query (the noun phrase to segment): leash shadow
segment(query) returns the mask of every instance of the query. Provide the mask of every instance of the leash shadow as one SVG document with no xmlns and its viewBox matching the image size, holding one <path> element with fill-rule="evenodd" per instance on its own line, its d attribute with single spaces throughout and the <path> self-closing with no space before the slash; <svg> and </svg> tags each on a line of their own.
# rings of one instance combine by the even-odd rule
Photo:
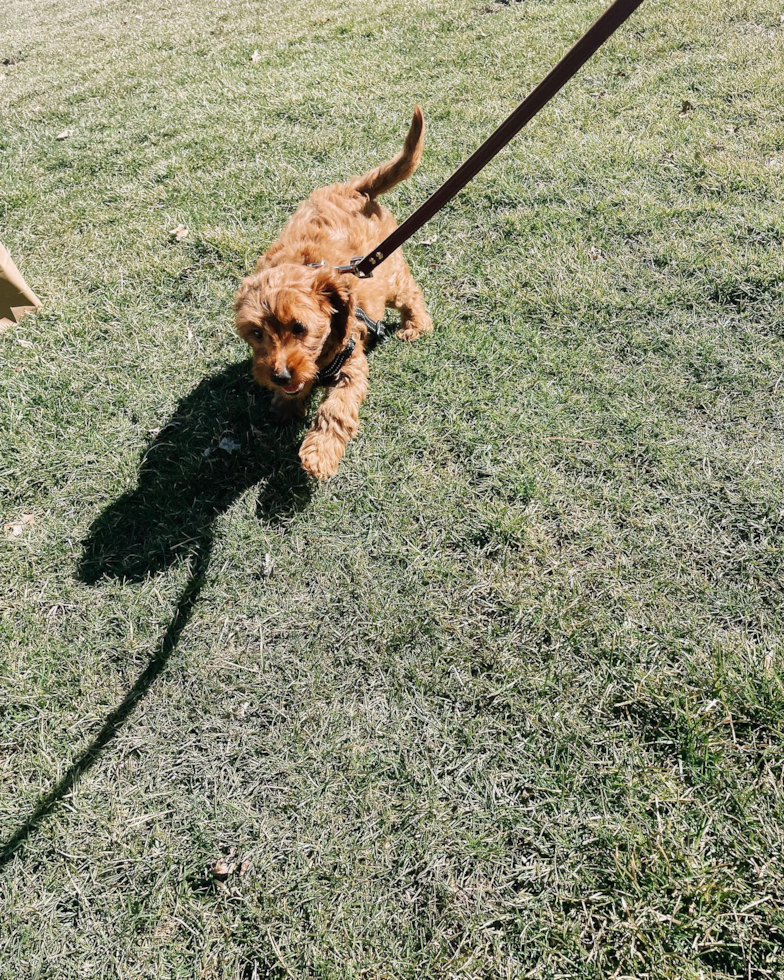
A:
<svg viewBox="0 0 784 980">
<path fill-rule="evenodd" d="M 244 492 L 258 484 L 257 517 L 271 524 L 283 522 L 304 507 L 310 498 L 310 487 L 295 452 L 301 437 L 299 429 L 282 429 L 273 424 L 265 407 L 256 404 L 266 399 L 251 379 L 247 362 L 230 366 L 203 381 L 179 403 L 175 412 L 153 439 L 140 464 L 137 486 L 124 494 L 96 518 L 87 535 L 77 570 L 78 579 L 91 586 L 107 579 L 138 582 L 175 564 L 188 563 L 188 576 L 169 623 L 143 672 L 58 782 L 39 798 L 32 812 L 0 846 L 0 870 L 94 764 L 128 720 L 171 659 L 204 586 L 214 539 L 214 521 Z"/>
</svg>

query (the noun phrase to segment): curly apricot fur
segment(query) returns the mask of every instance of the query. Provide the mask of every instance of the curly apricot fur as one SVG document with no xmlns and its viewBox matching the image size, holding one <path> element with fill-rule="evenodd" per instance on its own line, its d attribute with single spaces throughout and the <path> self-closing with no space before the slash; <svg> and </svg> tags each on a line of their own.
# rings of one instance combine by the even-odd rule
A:
<svg viewBox="0 0 784 980">
<path fill-rule="evenodd" d="M 366 326 L 353 315 L 358 305 L 373 319 L 381 319 L 387 306 L 401 311 L 401 325 L 396 336 L 411 341 L 433 328 L 420 291 L 400 250 L 392 254 L 368 280 L 337 272 L 333 266 L 345 264 L 351 257 L 366 254 L 397 227 L 390 211 L 375 199 L 412 174 L 421 158 L 424 135 L 424 118 L 417 106 L 403 150 L 394 158 L 359 178 L 313 191 L 284 227 L 279 238 L 258 261 L 255 272 L 243 281 L 234 301 L 236 331 L 252 348 L 254 376 L 258 383 L 275 391 L 273 406 L 282 420 L 303 416 L 318 372 L 354 337 L 356 346 L 334 385 L 329 388 L 299 452 L 304 470 L 320 480 L 334 476 L 347 444 L 357 433 L 359 409 L 367 393 Z M 315 269 L 308 264 L 323 261 L 326 265 Z M 290 377 L 282 387 L 280 378 Z"/>
</svg>

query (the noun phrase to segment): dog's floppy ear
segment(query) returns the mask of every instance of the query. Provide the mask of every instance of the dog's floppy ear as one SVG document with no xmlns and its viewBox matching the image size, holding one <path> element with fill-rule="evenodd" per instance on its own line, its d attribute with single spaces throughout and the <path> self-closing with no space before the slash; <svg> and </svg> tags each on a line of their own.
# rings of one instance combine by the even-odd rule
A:
<svg viewBox="0 0 784 980">
<path fill-rule="evenodd" d="M 262 300 L 258 286 L 258 275 L 247 279 L 242 283 L 234 298 L 235 326 L 238 332 L 249 326 L 256 326 L 268 310 L 267 306 Z"/>
<path fill-rule="evenodd" d="M 315 279 L 314 288 L 331 310 L 331 333 L 336 342 L 343 346 L 347 338 L 349 321 L 354 309 L 354 297 L 349 284 L 347 275 L 334 272 L 330 270 L 325 270 Z"/>
</svg>

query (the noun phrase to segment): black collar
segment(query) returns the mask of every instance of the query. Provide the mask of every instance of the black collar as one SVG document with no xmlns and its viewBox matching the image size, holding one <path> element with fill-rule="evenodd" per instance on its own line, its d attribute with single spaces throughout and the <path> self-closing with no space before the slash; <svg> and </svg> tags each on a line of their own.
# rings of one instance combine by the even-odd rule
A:
<svg viewBox="0 0 784 980">
<path fill-rule="evenodd" d="M 356 341 L 352 337 L 346 346 L 323 368 L 319 370 L 314 383 L 317 386 L 327 385 L 336 381 L 342 369 L 352 354 L 356 346 Z M 360 307 L 356 307 L 354 313 L 357 319 L 361 321 L 367 327 L 371 342 L 375 344 L 384 339 L 386 330 L 386 325 L 383 320 L 375 321 Z"/>
<path fill-rule="evenodd" d="M 314 384 L 318 386 L 322 385 L 326 385 L 336 381 L 343 367 L 350 357 L 354 350 L 356 345 L 354 338 L 351 338 L 348 343 L 324 368 L 320 369 L 316 377 Z"/>
</svg>

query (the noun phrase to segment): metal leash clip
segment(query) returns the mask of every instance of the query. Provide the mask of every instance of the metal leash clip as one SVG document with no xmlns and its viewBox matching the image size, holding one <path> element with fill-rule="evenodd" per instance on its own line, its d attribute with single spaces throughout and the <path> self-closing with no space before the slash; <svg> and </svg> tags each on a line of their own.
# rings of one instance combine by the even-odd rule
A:
<svg viewBox="0 0 784 980">
<path fill-rule="evenodd" d="M 336 266 L 336 270 L 342 273 L 350 273 L 355 275 L 359 278 L 371 278 L 373 274 L 372 269 L 368 272 L 359 270 L 358 267 L 365 257 L 363 256 L 356 256 L 351 258 L 348 264 L 344 265 Z"/>
<path fill-rule="evenodd" d="M 366 272 L 358 270 L 358 266 L 363 260 L 364 256 L 357 256 L 350 259 L 349 264 L 334 266 L 332 268 L 341 273 L 349 273 L 354 274 L 359 278 L 372 278 L 372 271 Z M 318 268 L 327 267 L 325 259 L 318 262 L 307 263 L 307 267 Z"/>
</svg>

